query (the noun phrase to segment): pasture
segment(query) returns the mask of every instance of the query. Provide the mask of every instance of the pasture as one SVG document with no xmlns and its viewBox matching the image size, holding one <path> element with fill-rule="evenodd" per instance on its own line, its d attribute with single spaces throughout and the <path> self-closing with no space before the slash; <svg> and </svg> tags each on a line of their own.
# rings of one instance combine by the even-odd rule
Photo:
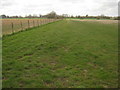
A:
<svg viewBox="0 0 120 90">
<path fill-rule="evenodd" d="M 19 87 L 28 88 L 51 88 L 49 87 L 56 88 L 63 87 L 63 88 L 67 87 L 68 88 L 117 88 L 118 76 L 118 29 L 117 24 L 107 24 L 95 22 L 80 21 L 68 20 L 63 20 L 56 22 L 45 25 L 38 27 L 32 28 L 25 31 L 14 34 L 15 35 L 4 36 L 2 41 L 3 45 L 2 47 L 3 53 L 2 68 L 2 75 L 3 88 L 21 88 Z"/>
</svg>

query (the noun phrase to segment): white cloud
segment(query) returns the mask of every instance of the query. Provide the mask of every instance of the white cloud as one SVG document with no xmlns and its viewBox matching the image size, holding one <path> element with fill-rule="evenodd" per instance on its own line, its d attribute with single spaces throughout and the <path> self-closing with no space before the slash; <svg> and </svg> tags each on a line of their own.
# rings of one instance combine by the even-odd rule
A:
<svg viewBox="0 0 120 90">
<path fill-rule="evenodd" d="M 85 14 L 92 15 L 99 15 L 101 14 L 113 16 L 117 16 L 118 14 L 118 1 L 120 0 L 2 0 L 0 4 L 1 4 L 0 7 L 0 14 L 13 15 L 20 15 L 24 16 L 30 14 L 45 14 L 50 12 L 53 11 L 58 12 L 56 13 L 61 14 L 78 15 L 87 15 Z"/>
</svg>

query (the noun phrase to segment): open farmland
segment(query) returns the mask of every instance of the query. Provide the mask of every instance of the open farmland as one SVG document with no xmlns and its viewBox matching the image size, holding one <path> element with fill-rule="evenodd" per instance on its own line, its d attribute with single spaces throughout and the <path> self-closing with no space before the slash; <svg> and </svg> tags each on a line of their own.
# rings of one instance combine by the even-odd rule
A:
<svg viewBox="0 0 120 90">
<path fill-rule="evenodd" d="M 57 19 L 2 19 L 2 34 L 4 35 L 8 34 L 12 34 L 12 33 L 27 29 L 29 28 L 38 26 L 52 22 L 57 21 Z"/>
<path fill-rule="evenodd" d="M 118 67 L 118 29 L 117 24 L 115 24 L 109 23 L 111 24 L 97 23 L 99 22 L 92 23 L 85 21 L 86 22 L 80 21 L 63 20 L 56 22 L 39 27 L 32 28 L 26 31 L 17 33 L 13 35 L 3 37 L 3 61 L 2 59 L 3 67 L 2 78 L 3 84 L 3 88 L 13 88 L 17 87 L 18 88 L 22 87 L 27 88 L 44 88 L 42 87 L 49 88 L 65 87 L 72 88 L 70 87 L 77 88 L 117 88 L 118 84 L 117 85 L 118 79 L 118 71 L 117 73 Z"/>
</svg>

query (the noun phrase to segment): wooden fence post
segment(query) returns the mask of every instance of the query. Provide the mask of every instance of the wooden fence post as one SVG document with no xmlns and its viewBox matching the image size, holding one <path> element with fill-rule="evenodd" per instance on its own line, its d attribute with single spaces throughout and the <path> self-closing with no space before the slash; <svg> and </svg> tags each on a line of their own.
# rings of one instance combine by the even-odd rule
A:
<svg viewBox="0 0 120 90">
<path fill-rule="evenodd" d="M 41 21 L 39 19 L 39 23 L 41 26 Z"/>
<path fill-rule="evenodd" d="M 42 24 L 44 24 L 44 18 L 42 21 Z"/>
<path fill-rule="evenodd" d="M 34 22 L 34 28 L 36 25 L 35 20 Z"/>
<path fill-rule="evenodd" d="M 43 24 L 43 19 L 41 23 Z"/>
<path fill-rule="evenodd" d="M 39 27 L 38 19 L 37 22 L 37 23 Z"/>
<path fill-rule="evenodd" d="M 35 27 L 34 20 L 33 21 L 33 27 Z"/>
<path fill-rule="evenodd" d="M 49 18 L 49 22 L 50 24 L 50 20 Z"/>
<path fill-rule="evenodd" d="M 29 21 L 28 19 L 28 28 L 30 28 Z"/>
<path fill-rule="evenodd" d="M 14 33 L 14 29 L 13 22 L 11 23 L 12 27 L 12 33 Z"/>
<path fill-rule="evenodd" d="M 46 18 L 45 20 L 45 25 L 46 23 Z"/>
<path fill-rule="evenodd" d="M 21 21 L 20 24 L 21 22 L 21 28 L 23 31 L 23 26 Z"/>
</svg>

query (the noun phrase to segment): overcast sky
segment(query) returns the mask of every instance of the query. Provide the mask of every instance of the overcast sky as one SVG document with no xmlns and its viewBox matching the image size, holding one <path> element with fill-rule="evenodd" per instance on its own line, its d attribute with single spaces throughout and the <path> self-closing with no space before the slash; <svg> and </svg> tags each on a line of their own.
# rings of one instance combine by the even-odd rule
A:
<svg viewBox="0 0 120 90">
<path fill-rule="evenodd" d="M 60 15 L 63 14 L 76 15 L 82 15 L 80 16 L 88 14 L 89 15 L 95 15 L 93 16 L 104 14 L 104 15 L 113 16 L 117 16 L 118 14 L 118 4 L 119 0 L 0 0 L 0 14 L 4 14 L 12 16 L 15 15 L 21 15 L 23 16 L 31 14 L 34 15 L 32 14 L 37 14 L 37 15 L 41 14 L 43 15 L 48 13 L 52 11 L 54 11 L 58 14 Z"/>
</svg>

